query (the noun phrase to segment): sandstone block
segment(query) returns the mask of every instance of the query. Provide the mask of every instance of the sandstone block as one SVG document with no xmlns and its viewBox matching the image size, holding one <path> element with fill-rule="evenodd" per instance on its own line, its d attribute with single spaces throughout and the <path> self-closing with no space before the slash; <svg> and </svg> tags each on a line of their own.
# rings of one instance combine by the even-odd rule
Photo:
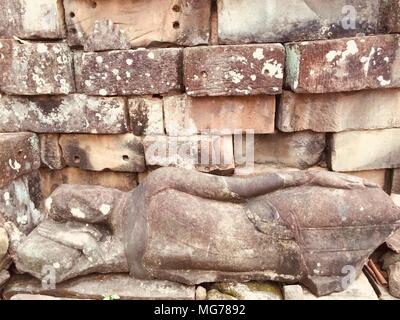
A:
<svg viewBox="0 0 400 320">
<path fill-rule="evenodd" d="M 284 295 L 284 299 L 287 300 L 304 300 L 303 289 L 300 285 L 285 285 L 283 288 Z"/>
<path fill-rule="evenodd" d="M 138 97 L 129 100 L 129 109 L 130 127 L 134 134 L 138 136 L 147 135 L 164 135 L 164 122 L 163 107 L 163 103 L 162 99 L 157 98 L 143 97 Z"/>
<path fill-rule="evenodd" d="M 386 1 L 382 1 L 381 7 L 382 25 L 384 31 L 385 29 L 385 32 L 392 33 L 396 33 L 400 32 L 400 1 L 398 0 L 384 0 Z"/>
<path fill-rule="evenodd" d="M 15 36 L 24 39 L 41 39 L 45 38 L 50 39 L 59 39 L 65 37 L 64 13 L 63 9 L 62 0 L 37 0 L 33 1 L 15 0 L 0 0 L 0 38 L 12 38 Z"/>
<path fill-rule="evenodd" d="M 91 1 L 65 0 L 66 22 L 69 30 L 68 39 L 69 44 L 83 46 L 88 51 L 94 51 L 118 49 L 128 49 L 132 47 L 145 47 L 159 43 L 192 46 L 208 43 L 210 31 L 210 0 L 153 0 L 147 1 L 141 0 L 137 1 L 115 0 L 111 2 L 106 0 L 97 0 L 95 6 Z"/>
<path fill-rule="evenodd" d="M 224 294 L 230 295 L 239 300 L 282 300 L 282 293 L 278 284 L 271 282 L 250 282 L 248 283 L 219 283 L 215 285 L 218 291 Z"/>
<path fill-rule="evenodd" d="M 5 229 L 1 227 L 0 228 L 0 261 L 2 261 L 5 257 L 8 251 L 9 243 L 8 235 Z"/>
<path fill-rule="evenodd" d="M 111 274 L 107 275 L 93 275 L 75 278 L 58 284 L 55 289 L 44 289 L 40 281 L 29 276 L 24 275 L 20 276 L 13 276 L 4 289 L 4 294 L 5 299 L 9 299 L 14 295 L 23 293 L 49 295 L 56 297 L 91 299 L 103 300 L 105 296 L 117 296 L 123 300 L 194 300 L 195 296 L 195 287 L 180 284 L 167 281 L 151 280 L 138 280 L 125 274 Z"/>
<path fill-rule="evenodd" d="M 357 171 L 400 167 L 400 129 L 387 129 L 383 130 L 355 131 L 342 132 L 333 134 L 330 140 L 330 151 L 328 156 L 329 164 L 332 170 L 345 172 L 350 171 Z"/>
<path fill-rule="evenodd" d="M 65 162 L 67 166 L 80 168 L 85 170 L 98 171 L 108 170 L 120 172 L 141 172 L 146 169 L 141 139 L 131 133 L 118 135 L 74 135 L 76 134 L 61 135 L 59 141 Z"/>
<path fill-rule="evenodd" d="M 123 98 L 117 97 L 92 97 L 79 94 L 73 94 L 64 96 L 43 96 L 19 97 L 4 95 L 0 97 L 0 106 L 2 111 L 0 114 L 0 131 L 7 132 L 30 131 L 40 133 L 104 133 L 111 134 L 128 132 L 128 127 L 125 112 L 125 103 Z"/>
<path fill-rule="evenodd" d="M 190 135 L 194 135 L 203 132 L 209 132 L 215 134 L 232 134 L 239 130 L 244 131 L 248 129 L 254 130 L 255 133 L 273 133 L 275 125 L 275 97 L 265 95 L 246 97 L 192 97 L 185 95 L 171 96 L 164 98 L 164 106 L 166 129 L 167 134 L 171 136 Z"/>
<path fill-rule="evenodd" d="M 147 165 L 151 167 L 179 167 L 189 169 L 196 169 L 203 172 L 232 173 L 234 169 L 233 149 L 232 136 L 230 135 L 223 136 L 203 135 L 197 135 L 199 136 L 181 137 L 155 136 L 146 136 L 143 141 Z"/>
<path fill-rule="evenodd" d="M 101 186 L 107 188 L 112 188 L 127 192 L 133 189 L 137 186 L 137 173 L 113 172 L 98 172 L 82 170 L 75 168 L 69 167 L 61 170 L 50 170 L 44 168 L 40 170 L 40 181 L 43 197 L 47 198 L 56 188 L 63 184 L 86 185 L 92 185 Z"/>
<path fill-rule="evenodd" d="M 396 194 L 400 194 L 400 169 L 395 169 L 393 172 L 392 190 L 392 193 Z"/>
<path fill-rule="evenodd" d="M 280 94 L 283 82 L 284 60 L 285 53 L 281 44 L 261 44 L 259 45 L 244 45 L 218 46 L 187 48 L 184 51 L 184 82 L 188 95 L 194 96 L 246 95 L 269 94 Z"/>
<path fill-rule="evenodd" d="M 389 187 L 389 183 L 388 170 L 382 169 L 378 169 L 380 170 L 371 170 L 361 171 L 345 172 L 348 174 L 353 175 L 366 180 L 368 181 L 376 184 L 386 191 L 390 191 L 388 187 Z"/>
<path fill-rule="evenodd" d="M 317 132 L 337 132 L 351 130 L 382 129 L 400 127 L 400 89 L 386 89 L 382 90 L 361 91 L 345 93 L 303 94 L 297 94 L 290 91 L 284 91 L 279 103 L 277 114 L 277 126 L 279 130 L 286 132 L 309 130 Z"/>
<path fill-rule="evenodd" d="M 235 137 L 235 162 L 237 166 L 241 165 L 248 164 L 248 159 L 254 157 L 255 164 L 270 164 L 303 169 L 311 167 L 317 164 L 321 159 L 325 146 L 325 134 L 317 133 L 313 133 L 309 131 L 294 133 L 282 133 L 278 132 L 270 135 L 255 135 L 254 138 L 249 137 Z M 248 153 L 253 153 L 252 155 Z"/>
<path fill-rule="evenodd" d="M 27 133 L 18 133 L 14 134 L 4 133 L 0 135 L 0 187 L 6 186 L 13 180 L 25 174 L 32 172 L 40 167 L 39 139 L 35 134 Z"/>
<path fill-rule="evenodd" d="M 323 39 L 355 36 L 359 34 L 368 34 L 377 32 L 380 0 L 354 0 L 350 1 L 340 0 L 322 2 L 318 0 L 286 0 L 283 6 L 281 0 L 254 0 L 250 3 L 245 0 L 218 0 L 218 30 L 220 43 L 224 44 L 243 43 L 285 42 L 293 41 Z"/>
<path fill-rule="evenodd" d="M 0 68 L 2 71 L 0 75 L 0 90 L 5 93 L 21 95 L 60 94 L 67 94 L 74 91 L 74 79 L 72 67 L 72 55 L 68 46 L 64 43 L 23 43 L 13 40 L 0 40 Z"/>
<path fill-rule="evenodd" d="M 59 140 L 60 134 L 39 134 L 40 148 L 40 154 L 42 165 L 47 167 L 53 170 L 57 169 L 61 169 L 65 167 L 65 163 L 62 152 L 61 147 L 59 144 Z"/>
<path fill-rule="evenodd" d="M 182 81 L 181 77 L 182 49 L 176 48 L 169 48 L 165 49 L 156 49 L 148 50 L 144 49 L 132 50 L 119 50 L 103 52 L 96 52 L 83 53 L 81 61 L 76 64 L 81 64 L 79 67 L 78 87 L 82 88 L 83 92 L 89 95 L 111 96 L 116 95 L 140 95 L 166 93 L 172 91 L 180 90 Z"/>
<path fill-rule="evenodd" d="M 398 53 L 399 49 L 399 35 L 380 35 L 355 38 L 309 42 L 293 43 L 286 44 L 286 83 L 294 92 L 322 93 L 331 92 L 352 91 L 366 89 L 400 87 L 400 62 Z"/>
</svg>

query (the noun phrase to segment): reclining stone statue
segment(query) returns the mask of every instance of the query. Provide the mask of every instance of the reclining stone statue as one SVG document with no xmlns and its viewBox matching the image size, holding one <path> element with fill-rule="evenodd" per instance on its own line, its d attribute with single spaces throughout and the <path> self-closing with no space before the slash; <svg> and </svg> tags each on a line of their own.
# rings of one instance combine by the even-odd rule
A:
<svg viewBox="0 0 400 320">
<path fill-rule="evenodd" d="M 372 183 L 352 176 L 322 171 L 305 171 L 270 173 L 260 176 L 243 178 L 215 176 L 176 168 L 163 168 L 152 172 L 144 183 L 128 193 L 96 186 L 62 185 L 45 201 L 49 217 L 12 251 L 17 270 L 31 274 L 40 279 L 45 266 L 55 267 L 57 282 L 91 273 L 107 273 L 128 272 L 136 278 L 169 280 L 187 284 L 233 281 L 241 282 L 270 280 L 303 284 L 319 296 L 346 289 L 342 281 L 352 271 L 354 281 L 371 253 L 400 227 L 400 210 L 385 192 Z M 12 234 L 12 228 L 8 224 L 8 231 Z"/>
</svg>

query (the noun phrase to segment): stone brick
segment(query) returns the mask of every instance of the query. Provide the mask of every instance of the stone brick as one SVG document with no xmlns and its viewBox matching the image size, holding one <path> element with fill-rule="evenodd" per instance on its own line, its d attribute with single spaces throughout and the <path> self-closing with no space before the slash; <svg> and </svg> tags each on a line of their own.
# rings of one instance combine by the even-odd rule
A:
<svg viewBox="0 0 400 320">
<path fill-rule="evenodd" d="M 400 169 L 395 169 L 393 172 L 392 190 L 391 192 L 395 194 L 400 194 Z"/>
<path fill-rule="evenodd" d="M 265 95 L 245 97 L 192 97 L 186 95 L 170 96 L 164 98 L 164 107 L 166 131 L 169 136 L 194 135 L 203 132 L 210 132 L 214 134 L 233 134 L 236 130 L 240 130 L 244 131 L 248 129 L 254 130 L 255 133 L 273 133 L 275 124 L 275 97 Z"/>
<path fill-rule="evenodd" d="M 311 42 L 292 43 L 286 44 L 286 69 L 287 75 L 286 84 L 296 92 L 322 93 L 331 92 L 351 91 L 375 88 L 400 87 L 400 81 L 399 35 L 380 35 L 374 36 L 333 40 L 326 40 Z"/>
<path fill-rule="evenodd" d="M 230 135 L 222 136 L 203 135 L 184 137 L 152 136 L 146 136 L 143 141 L 147 165 L 152 168 L 173 166 L 174 167 L 180 167 L 188 169 L 196 169 L 203 172 L 228 173 L 233 173 L 234 169 L 233 149 L 232 136 Z"/>
<path fill-rule="evenodd" d="M 12 38 L 15 36 L 24 39 L 57 39 L 64 38 L 66 34 L 64 20 L 64 13 L 62 4 L 62 0 L 36 0 L 32 1 L 18 0 L 0 0 L 0 38 Z"/>
<path fill-rule="evenodd" d="M 103 0 L 97 0 L 95 6 L 92 1 L 70 0 L 65 0 L 66 22 L 68 26 L 68 41 L 70 45 L 84 46 L 85 50 L 92 51 L 119 49 L 125 49 L 133 47 L 145 47 L 160 43 L 187 46 L 193 46 L 201 44 L 208 44 L 210 29 L 210 0 L 140 0 L 136 1 L 116 0 L 111 1 Z"/>
<path fill-rule="evenodd" d="M 381 6 L 382 27 L 386 34 L 387 33 L 399 33 L 400 31 L 400 1 L 398 0 L 383 0 Z"/>
<path fill-rule="evenodd" d="M 69 167 L 61 170 L 52 170 L 44 168 L 40 170 L 40 177 L 41 189 L 44 197 L 46 198 L 58 187 L 62 184 L 89 185 L 93 185 L 117 189 L 123 191 L 129 191 L 133 189 L 137 186 L 137 173 L 113 172 L 98 172 L 82 170 L 75 168 Z"/>
<path fill-rule="evenodd" d="M 281 93 L 283 81 L 284 61 L 285 52 L 281 44 L 261 44 L 259 45 L 246 45 L 218 46 L 187 48 L 184 51 L 184 83 L 188 94 L 192 96 L 246 95 L 269 94 L 277 94 Z"/>
<path fill-rule="evenodd" d="M 391 191 L 389 190 L 388 189 L 389 183 L 388 174 L 388 170 L 382 169 L 377 170 L 356 171 L 352 172 L 345 172 L 345 173 L 356 176 L 376 184 L 386 191 Z"/>
<path fill-rule="evenodd" d="M 84 93 L 91 95 L 140 95 L 166 93 L 172 91 L 179 91 L 181 88 L 181 81 L 182 49 L 176 48 L 169 48 L 165 49 L 154 49 L 122 50 L 103 52 L 97 52 L 83 53 L 79 69 L 80 75 L 76 81 L 80 81 L 77 86 L 82 89 Z"/>
<path fill-rule="evenodd" d="M 24 95 L 55 94 L 67 94 L 74 91 L 74 82 L 72 66 L 72 55 L 68 46 L 64 43 L 23 43 L 13 40 L 0 40 L 0 68 L 2 71 L 0 75 L 0 90 L 6 93 Z"/>
<path fill-rule="evenodd" d="M 354 131 L 342 132 L 333 134 L 330 141 L 329 163 L 332 170 L 337 171 L 357 171 L 400 167 L 400 129 L 386 129 L 384 130 Z"/>
<path fill-rule="evenodd" d="M 129 100 L 129 107 L 130 127 L 134 134 L 139 136 L 144 135 L 160 135 L 164 134 L 164 122 L 163 107 L 163 103 L 162 99 L 158 98 L 142 97 L 138 97 Z"/>
<path fill-rule="evenodd" d="M 18 133 L 14 134 L 4 133 L 0 135 L 0 187 L 6 186 L 13 180 L 25 174 L 32 172 L 40 167 L 39 139 L 35 134 L 27 133 Z"/>
<path fill-rule="evenodd" d="M 8 96 L 6 95 L 0 96 L 0 132 L 7 132 L 30 131 L 40 133 L 105 133 L 110 134 L 127 132 L 128 128 L 125 109 L 125 102 L 123 98 L 117 97 L 92 97 L 79 94 L 74 94 L 63 96 L 40 96 L 24 97 Z"/>
<path fill-rule="evenodd" d="M 60 145 L 59 144 L 59 134 L 39 134 L 40 148 L 40 152 L 41 162 L 43 167 L 47 167 L 53 170 L 65 168 L 65 163 Z"/>
<path fill-rule="evenodd" d="M 297 94 L 290 91 L 284 91 L 279 103 L 277 114 L 277 126 L 279 130 L 286 132 L 309 130 L 317 132 L 337 132 L 351 130 L 380 129 L 400 127 L 400 89 L 382 89 L 380 90 L 363 91 L 344 93 L 308 94 Z"/>
<path fill-rule="evenodd" d="M 286 0 L 283 6 L 281 0 L 254 0 L 250 3 L 245 0 L 218 0 L 219 39 L 221 44 L 248 43 L 282 42 L 347 37 L 355 36 L 359 34 L 368 34 L 377 32 L 379 13 L 379 0 L 338 0 L 332 1 L 310 0 Z M 354 28 L 350 23 L 349 17 L 352 12 L 349 5 L 354 7 L 355 11 Z"/>
<path fill-rule="evenodd" d="M 59 141 L 65 162 L 69 167 L 77 167 L 84 170 L 99 171 L 108 170 L 120 172 L 141 172 L 146 169 L 145 164 L 142 144 L 141 139 L 132 134 L 128 133 L 119 135 L 79 135 L 73 134 L 61 135 Z"/>
<path fill-rule="evenodd" d="M 236 165 L 245 165 L 252 156 L 248 154 L 245 150 L 254 150 L 254 162 L 257 164 L 269 164 L 305 169 L 314 166 L 321 160 L 323 152 L 325 148 L 325 134 L 321 133 L 313 133 L 309 131 L 294 133 L 282 133 L 278 132 L 270 135 L 255 135 L 253 141 L 249 141 L 249 137 L 242 137 L 242 139 L 234 138 L 235 161 Z"/>
</svg>

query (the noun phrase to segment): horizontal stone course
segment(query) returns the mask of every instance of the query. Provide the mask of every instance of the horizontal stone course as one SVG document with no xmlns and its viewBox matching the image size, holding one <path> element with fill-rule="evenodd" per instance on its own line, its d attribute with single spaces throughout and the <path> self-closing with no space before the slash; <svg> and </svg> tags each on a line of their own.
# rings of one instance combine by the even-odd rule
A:
<svg viewBox="0 0 400 320">
<path fill-rule="evenodd" d="M 147 97 L 140 97 L 129 99 L 129 110 L 130 128 L 134 134 L 138 136 L 147 135 L 164 135 L 164 124 L 163 101 L 161 98 L 154 98 L 145 96 Z"/>
</svg>

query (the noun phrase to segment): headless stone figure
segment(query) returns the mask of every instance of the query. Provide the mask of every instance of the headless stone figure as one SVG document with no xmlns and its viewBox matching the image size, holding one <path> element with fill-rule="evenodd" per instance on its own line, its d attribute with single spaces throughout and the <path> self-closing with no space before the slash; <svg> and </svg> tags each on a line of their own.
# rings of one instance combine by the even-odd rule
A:
<svg viewBox="0 0 400 320">
<path fill-rule="evenodd" d="M 43 267 L 51 266 L 55 268 L 57 282 L 95 272 L 105 273 L 128 272 L 136 278 L 168 280 L 189 284 L 230 281 L 269 280 L 304 284 L 318 296 L 344 290 L 356 278 L 371 253 L 400 227 L 400 210 L 385 192 L 367 181 L 347 175 L 321 171 L 306 171 L 274 173 L 248 178 L 221 177 L 175 168 L 164 168 L 152 172 L 144 183 L 129 193 L 93 186 L 62 185 L 46 201 L 49 218 L 36 228 L 14 251 L 13 255 L 17 268 L 38 278 L 43 277 Z"/>
</svg>

